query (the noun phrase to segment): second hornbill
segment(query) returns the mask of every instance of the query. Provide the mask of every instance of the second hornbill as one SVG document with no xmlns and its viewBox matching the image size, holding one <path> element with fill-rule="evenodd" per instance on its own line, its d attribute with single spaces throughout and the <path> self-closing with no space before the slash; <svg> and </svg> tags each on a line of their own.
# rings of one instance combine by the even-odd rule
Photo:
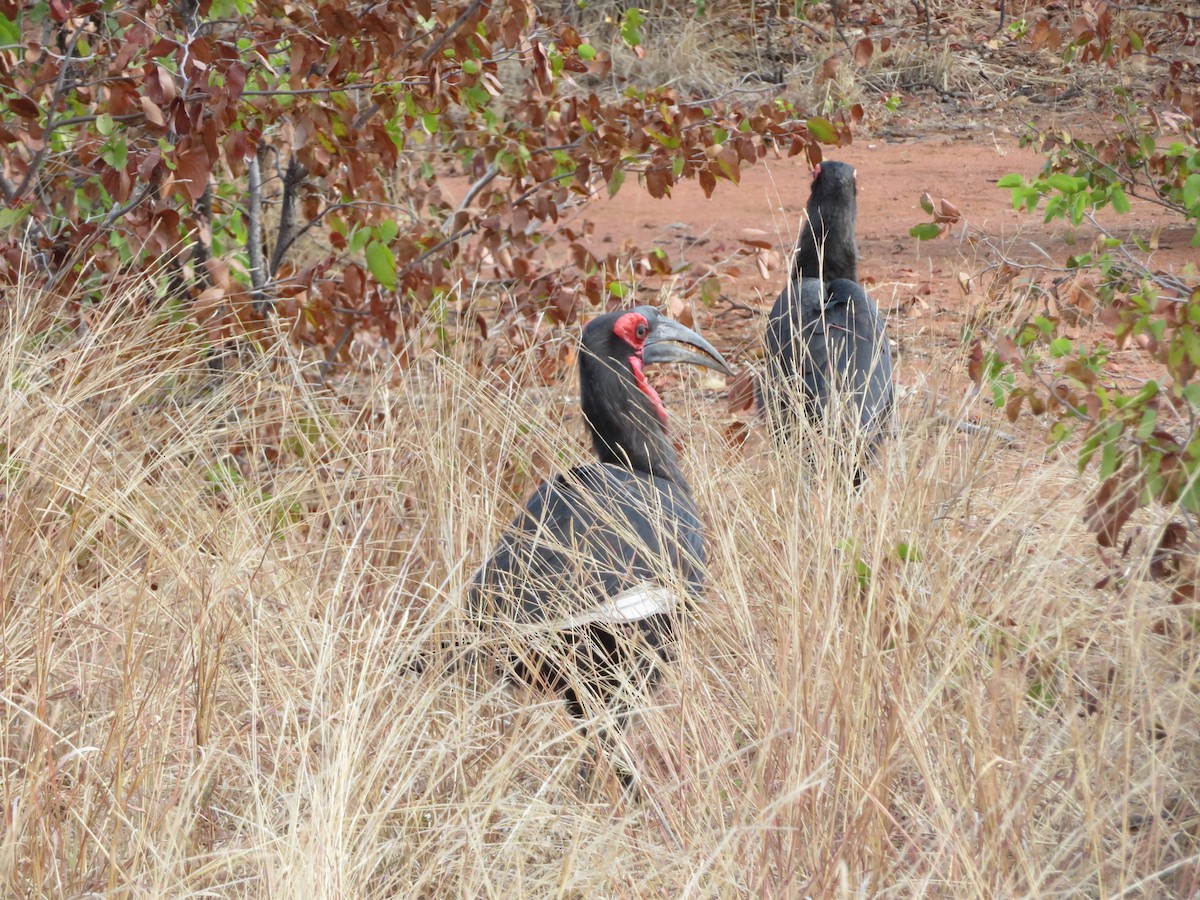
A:
<svg viewBox="0 0 1200 900">
<path fill-rule="evenodd" d="M 499 628 L 506 636 L 509 671 L 520 680 L 563 696 L 572 715 L 586 719 L 589 698 L 621 712 L 625 704 L 618 698 L 622 684 L 643 682 L 652 672 L 674 630 L 681 606 L 701 591 L 706 570 L 701 521 L 667 430 L 667 415 L 659 395 L 646 379 L 644 366 L 657 363 L 687 363 L 733 374 L 722 356 L 699 335 L 647 306 L 600 316 L 585 326 L 579 358 L 580 401 L 598 463 L 576 467 L 541 484 L 502 536 L 494 552 L 477 573 L 467 595 L 469 613 L 480 626 Z"/>
<path fill-rule="evenodd" d="M 779 295 L 769 315 L 766 337 L 766 370 L 760 386 L 759 399 L 778 437 L 790 433 L 801 407 L 808 419 L 819 422 L 832 413 L 843 414 L 832 402 L 835 395 L 850 403 L 849 418 L 859 428 L 860 444 L 873 454 L 883 436 L 884 428 L 893 410 L 892 358 L 881 313 L 857 280 L 858 251 L 855 238 L 857 185 L 855 169 L 846 163 L 828 161 L 815 166 L 805 222 L 796 247 L 789 283 Z M 856 481 L 861 480 L 861 467 L 856 467 Z"/>
</svg>

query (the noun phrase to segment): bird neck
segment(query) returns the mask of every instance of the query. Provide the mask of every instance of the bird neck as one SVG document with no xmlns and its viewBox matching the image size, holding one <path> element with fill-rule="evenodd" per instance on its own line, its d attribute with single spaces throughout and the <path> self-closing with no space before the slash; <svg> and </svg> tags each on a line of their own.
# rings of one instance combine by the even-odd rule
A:
<svg viewBox="0 0 1200 900">
<path fill-rule="evenodd" d="M 640 386 L 635 379 L 597 361 L 581 356 L 581 405 L 592 440 L 594 450 L 601 462 L 667 479 L 686 487 L 676 452 L 666 431 L 665 413 L 652 388 Z"/>
<path fill-rule="evenodd" d="M 823 211 L 819 209 L 809 211 L 809 219 L 804 228 L 796 249 L 794 271 L 797 276 L 820 279 L 827 282 L 840 277 L 857 282 L 857 248 L 854 236 L 855 223 L 853 214 Z"/>
</svg>

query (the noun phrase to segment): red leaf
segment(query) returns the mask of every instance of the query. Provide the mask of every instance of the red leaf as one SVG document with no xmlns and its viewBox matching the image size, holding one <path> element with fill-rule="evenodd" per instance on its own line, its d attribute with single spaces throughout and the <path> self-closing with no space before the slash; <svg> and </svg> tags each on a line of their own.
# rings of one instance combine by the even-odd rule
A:
<svg viewBox="0 0 1200 900">
<path fill-rule="evenodd" d="M 50 0 L 50 10 L 52 18 L 56 21 L 62 23 L 67 21 L 72 15 L 70 0 Z"/>
</svg>

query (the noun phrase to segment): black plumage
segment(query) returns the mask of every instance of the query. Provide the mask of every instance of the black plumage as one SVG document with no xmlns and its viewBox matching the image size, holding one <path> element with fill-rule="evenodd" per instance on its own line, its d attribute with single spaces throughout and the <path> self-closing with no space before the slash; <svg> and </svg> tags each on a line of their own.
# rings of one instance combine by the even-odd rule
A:
<svg viewBox="0 0 1200 900">
<path fill-rule="evenodd" d="M 796 248 L 789 283 L 779 295 L 769 315 L 766 337 L 766 367 L 758 397 L 778 437 L 790 435 L 802 406 L 804 417 L 819 423 L 835 414 L 857 427 L 859 444 L 872 453 L 883 438 L 884 428 L 893 410 L 892 360 L 882 314 L 857 280 L 856 209 L 856 175 L 851 165 L 829 161 L 815 167 L 806 220 Z M 861 468 L 857 468 L 856 479 L 861 479 Z"/>
<path fill-rule="evenodd" d="M 658 395 L 646 380 L 643 366 L 658 362 L 684 362 L 730 373 L 722 356 L 697 334 L 647 307 L 600 316 L 585 327 L 579 361 L 581 405 L 599 463 L 574 468 L 540 485 L 500 539 L 498 547 L 477 573 L 467 597 L 470 614 L 482 625 L 500 628 L 508 637 L 511 673 L 525 682 L 555 691 L 566 699 L 571 714 L 584 718 L 588 698 L 613 705 L 622 682 L 648 677 L 673 634 L 680 604 L 699 595 L 704 581 L 705 553 L 700 520 L 676 453 L 666 431 L 666 414 Z"/>
</svg>

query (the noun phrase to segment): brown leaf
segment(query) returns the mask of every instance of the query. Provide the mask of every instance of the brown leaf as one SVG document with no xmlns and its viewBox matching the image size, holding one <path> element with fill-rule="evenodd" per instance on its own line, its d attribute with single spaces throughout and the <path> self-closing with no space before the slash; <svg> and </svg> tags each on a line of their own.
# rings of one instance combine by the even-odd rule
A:
<svg viewBox="0 0 1200 900">
<path fill-rule="evenodd" d="M 754 228 L 742 228 L 739 234 L 739 240 L 743 243 L 747 244 L 752 247 L 768 250 L 773 248 L 773 242 L 769 233 L 765 230 Z"/>
<path fill-rule="evenodd" d="M 855 44 L 854 51 L 855 64 L 861 68 L 864 68 L 868 66 L 873 56 L 875 50 L 874 45 L 871 39 L 867 37 L 863 37 Z"/>
<path fill-rule="evenodd" d="M 971 345 L 970 352 L 968 359 L 968 373 L 971 380 L 977 386 L 981 385 L 983 373 L 983 361 L 982 340 L 977 338 Z"/>
<path fill-rule="evenodd" d="M 743 368 L 733 379 L 729 386 L 727 397 L 729 409 L 734 413 L 753 408 L 755 401 L 754 378 L 750 368 Z"/>
<path fill-rule="evenodd" d="M 1025 398 L 1025 392 L 1019 389 L 1012 391 L 1005 406 L 1005 413 L 1010 422 L 1016 422 L 1020 413 L 1021 406 Z"/>
<path fill-rule="evenodd" d="M 996 349 L 999 359 L 1006 364 L 1019 364 L 1023 359 L 1021 352 L 1011 337 L 1007 336 L 1000 336 L 996 342 Z"/>
<path fill-rule="evenodd" d="M 755 260 L 760 277 L 766 280 L 770 275 L 770 250 L 759 249 L 755 254 Z"/>
<path fill-rule="evenodd" d="M 938 202 L 938 211 L 935 217 L 935 221 L 939 223 L 948 223 L 953 224 L 961 221 L 961 215 L 958 209 L 954 205 L 944 198 L 941 198 Z"/>
<path fill-rule="evenodd" d="M 142 110 L 148 122 L 155 126 L 160 128 L 165 127 L 165 118 L 161 109 L 149 97 L 143 96 L 140 99 Z"/>
<path fill-rule="evenodd" d="M 193 146 L 176 160 L 175 178 L 179 186 L 185 190 L 193 202 L 201 197 L 207 185 L 211 172 L 211 167 L 207 152 L 203 146 Z"/>
<path fill-rule="evenodd" d="M 740 447 L 745 444 L 751 430 L 750 424 L 739 419 L 732 422 L 725 428 L 724 435 L 726 443 L 731 447 Z"/>
<path fill-rule="evenodd" d="M 1188 546 L 1188 530 L 1182 522 L 1172 521 L 1164 529 L 1159 544 L 1152 557 L 1149 571 L 1153 579 L 1160 580 L 1179 574 L 1183 552 Z"/>
<path fill-rule="evenodd" d="M 38 106 L 32 101 L 24 97 L 15 97 L 8 100 L 7 107 L 20 117 L 36 119 L 39 114 Z"/>
<path fill-rule="evenodd" d="M 1131 479 L 1128 475 L 1118 472 L 1107 479 L 1101 486 L 1094 497 L 1088 504 L 1085 511 L 1085 524 L 1097 537 L 1097 542 L 1104 547 L 1114 547 L 1118 540 L 1121 529 L 1140 505 L 1141 483 L 1142 479 L 1140 473 Z"/>
<path fill-rule="evenodd" d="M 678 293 L 673 292 L 668 296 L 667 307 L 669 316 L 685 327 L 693 328 L 695 324 L 693 311 L 691 303 Z"/>
<path fill-rule="evenodd" d="M 226 295 L 225 289 L 219 286 L 213 286 L 204 290 L 192 303 L 192 313 L 198 320 L 202 321 L 219 307 Z"/>
</svg>

